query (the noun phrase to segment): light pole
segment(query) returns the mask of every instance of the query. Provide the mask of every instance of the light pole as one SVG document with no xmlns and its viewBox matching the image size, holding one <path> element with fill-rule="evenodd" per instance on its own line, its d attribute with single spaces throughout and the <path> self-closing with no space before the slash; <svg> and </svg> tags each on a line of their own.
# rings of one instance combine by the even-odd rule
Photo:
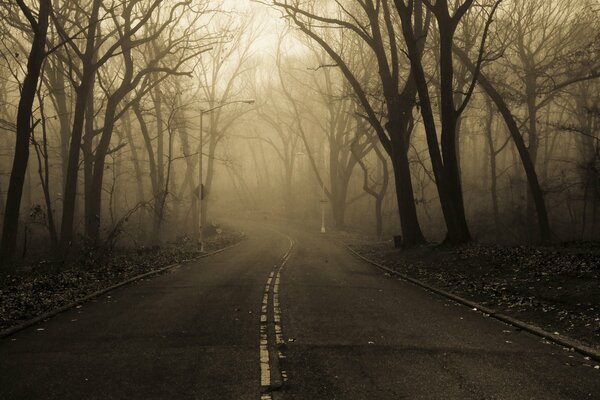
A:
<svg viewBox="0 0 600 400">
<path fill-rule="evenodd" d="M 327 198 L 325 188 L 325 170 L 326 166 L 325 159 L 325 146 L 322 146 L 322 171 L 323 176 L 321 181 L 322 190 L 320 204 L 321 202 L 321 234 L 326 234 L 325 219 L 325 209 L 327 202 Z"/>
<path fill-rule="evenodd" d="M 325 222 L 325 206 L 327 202 L 325 195 L 325 187 L 323 182 L 322 187 L 322 193 L 320 202 L 321 204 L 321 231 L 320 231 L 322 234 L 326 233 Z"/>
<path fill-rule="evenodd" d="M 253 104 L 256 100 L 252 99 L 246 100 L 239 100 L 226 102 L 206 110 L 200 109 L 200 127 L 199 150 L 198 154 L 199 158 L 199 184 L 198 189 L 199 205 L 197 226 L 199 227 L 198 238 L 198 242 L 200 247 L 200 251 L 204 253 L 204 247 L 202 219 L 203 205 L 205 194 L 203 188 L 203 124 L 204 114 L 208 113 L 229 105 L 238 103 Z"/>
</svg>

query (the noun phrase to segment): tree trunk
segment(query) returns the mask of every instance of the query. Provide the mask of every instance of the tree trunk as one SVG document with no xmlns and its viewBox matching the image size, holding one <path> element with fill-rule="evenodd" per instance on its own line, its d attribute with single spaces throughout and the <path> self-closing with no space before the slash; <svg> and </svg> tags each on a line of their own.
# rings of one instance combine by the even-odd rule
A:
<svg viewBox="0 0 600 400">
<path fill-rule="evenodd" d="M 67 173 L 65 184 L 61 230 L 60 247 L 64 258 L 66 256 L 73 240 L 73 227 L 77 193 L 77 185 L 79 166 L 80 147 L 81 147 L 86 105 L 89 99 L 89 95 L 92 90 L 96 72 L 96 68 L 93 63 L 95 51 L 96 35 L 98 21 L 98 17 L 101 0 L 94 0 L 90 19 L 90 23 L 87 34 L 85 52 L 82 59 L 83 71 L 80 84 L 76 89 L 76 99 L 74 111 L 73 125 L 69 150 Z"/>
<path fill-rule="evenodd" d="M 440 72 L 441 114 L 441 153 L 439 147 L 436 124 L 426 76 L 420 55 L 419 44 L 421 38 L 417 38 L 412 27 L 412 11 L 402 2 L 395 1 L 402 23 L 402 29 L 411 62 L 411 69 L 415 79 L 421 105 L 421 112 L 425 129 L 428 147 L 442 210 L 447 229 L 447 236 L 446 241 L 456 244 L 467 242 L 471 239 L 465 216 L 456 145 L 457 111 L 454 104 L 452 44 L 454 31 L 453 23 L 449 20 L 449 15 L 437 15 L 440 38 Z"/>
<path fill-rule="evenodd" d="M 90 190 L 90 199 L 89 208 L 86 212 L 86 218 L 89 218 L 91 223 L 90 230 L 87 235 L 92 245 L 98 245 L 100 242 L 100 231 L 101 225 L 103 181 L 105 171 L 106 159 L 115 123 L 116 108 L 120 97 L 116 96 L 108 100 L 104 118 L 104 124 L 101 137 L 95 150 L 94 157 L 93 175 Z"/>
<path fill-rule="evenodd" d="M 132 105 L 132 109 L 138 120 L 138 121 L 147 152 L 148 158 L 153 200 L 153 215 L 152 219 L 153 223 L 152 228 L 152 242 L 156 243 L 158 240 L 158 228 L 159 224 L 157 220 L 159 217 L 160 195 L 161 187 L 159 184 L 159 177 L 158 168 L 150 135 L 149 130 L 144 118 L 139 102 L 135 101 Z"/>
<path fill-rule="evenodd" d="M 132 155 L 132 160 L 134 167 L 136 182 L 137 203 L 140 203 L 144 201 L 144 187 L 143 183 L 144 179 L 137 148 L 134 139 L 132 132 L 131 119 L 130 112 L 128 109 L 123 115 L 122 119 L 123 125 L 123 129 L 127 138 Z"/>
<path fill-rule="evenodd" d="M 66 179 L 68 167 L 68 162 L 70 131 L 70 117 L 68 99 L 65 88 L 67 84 L 64 77 L 65 76 L 64 63 L 57 59 L 51 74 L 48 78 L 50 82 L 51 89 L 50 93 L 52 97 L 59 123 L 60 141 L 61 171 L 62 170 L 61 190 L 64 192 L 64 187 Z"/>
<path fill-rule="evenodd" d="M 375 210 L 376 230 L 376 234 L 379 239 L 381 239 L 383 235 L 383 215 L 382 211 L 383 203 L 383 197 L 376 197 L 375 202 Z"/>
<path fill-rule="evenodd" d="M 174 118 L 179 131 L 179 136 L 186 165 L 184 180 L 179 192 L 178 197 L 183 198 L 185 192 L 188 194 L 191 206 L 187 213 L 188 217 L 185 220 L 186 231 L 192 234 L 194 238 L 198 238 L 198 226 L 192 216 L 198 215 L 198 193 L 194 178 L 197 167 L 198 157 L 191 154 L 191 150 L 190 146 L 186 120 L 185 108 L 182 108 L 181 113 L 176 113 Z"/>
<path fill-rule="evenodd" d="M 89 93 L 85 113 L 84 133 L 81 148 L 83 154 L 84 178 L 84 221 L 85 237 L 89 239 L 92 237 L 92 233 L 95 224 L 94 220 L 100 216 L 94 214 L 92 199 L 93 174 L 94 156 L 93 152 L 94 136 L 95 103 L 94 102 L 94 83 L 92 83 Z"/>
<path fill-rule="evenodd" d="M 535 168 L 537 164 L 539 148 L 539 142 L 537 116 L 537 103 L 536 99 L 537 87 L 535 76 L 528 72 L 526 79 L 526 99 L 528 114 L 528 120 L 529 124 L 528 129 L 528 143 L 527 147 L 533 168 Z M 535 230 L 532 228 L 535 226 L 534 222 L 535 210 L 534 199 L 531 190 L 527 191 L 526 206 L 526 228 L 528 232 L 529 240 L 533 241 Z"/>
<path fill-rule="evenodd" d="M 293 188 L 293 165 L 291 161 L 285 162 L 284 160 L 284 208 L 286 217 L 291 218 L 293 213 L 295 209 L 294 203 Z"/>
<path fill-rule="evenodd" d="M 544 243 L 552 240 L 552 234 L 543 193 L 538 180 L 536 170 L 522 136 L 517 123 L 502 96 L 481 71 L 477 78 L 479 83 L 494 103 L 503 117 L 512 138 L 515 144 L 528 180 L 530 192 L 536 209 L 540 238 Z M 475 71 L 475 67 L 465 53 L 461 50 L 455 47 L 454 49 L 455 53 L 471 72 Z"/>
<path fill-rule="evenodd" d="M 45 47 L 48 28 L 49 16 L 51 12 L 52 5 L 50 0 L 40 0 L 40 5 L 37 22 L 33 27 L 34 35 L 28 60 L 26 74 L 23 82 L 17 115 L 15 150 L 6 201 L 5 212 L 2 235 L 2 240 L 0 244 L 0 264 L 9 265 L 13 260 L 16 250 L 20 208 L 29 156 L 29 146 L 32 128 L 31 122 L 32 118 L 32 108 L 45 55 Z M 31 12 L 23 4 L 24 11 Z"/>
<path fill-rule="evenodd" d="M 41 147 L 34 142 L 35 147 L 38 160 L 38 173 L 43 192 L 46 209 L 47 225 L 51 243 L 51 252 L 56 255 L 58 254 L 58 237 L 55 222 L 54 212 L 52 206 L 52 201 L 50 191 L 50 171 L 48 145 L 47 134 L 47 129 L 44 100 L 38 93 L 39 110 L 41 119 L 42 135 L 42 142 Z M 34 140 L 33 133 L 32 132 L 32 139 Z"/>
<path fill-rule="evenodd" d="M 409 162 L 407 141 L 405 139 L 406 133 L 395 127 L 389 124 L 386 129 L 396 131 L 396 134 L 392 135 L 392 151 L 390 155 L 394 172 L 394 177 L 396 188 L 396 194 L 403 238 L 402 242 L 404 246 L 415 246 L 424 243 L 425 239 L 421 230 L 420 225 L 418 220 Z"/>
<path fill-rule="evenodd" d="M 488 114 L 485 123 L 485 137 L 487 142 L 489 159 L 490 181 L 490 192 L 494 224 L 496 239 L 499 240 L 500 230 L 500 222 L 497 187 L 497 152 L 494 145 L 493 133 L 492 130 L 494 118 L 494 113 L 491 102 L 489 99 L 486 103 L 487 107 L 486 110 Z"/>
</svg>

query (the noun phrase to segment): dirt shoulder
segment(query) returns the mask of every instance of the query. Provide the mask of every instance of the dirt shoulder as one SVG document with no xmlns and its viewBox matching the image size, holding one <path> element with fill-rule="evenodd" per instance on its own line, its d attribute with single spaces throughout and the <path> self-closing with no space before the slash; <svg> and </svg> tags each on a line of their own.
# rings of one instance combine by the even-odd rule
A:
<svg viewBox="0 0 600 400">
<path fill-rule="evenodd" d="M 476 244 L 455 248 L 439 246 L 429 246 L 408 250 L 394 249 L 392 242 L 368 242 L 345 236 L 342 240 L 361 255 L 387 267 L 429 284 L 546 330 L 578 340 L 596 349 L 600 349 L 600 244 L 575 244 L 547 247 L 518 246 L 510 247 Z"/>
<path fill-rule="evenodd" d="M 32 266 L 26 271 L 11 275 L 0 277 L 0 331 L 20 324 L 28 320 L 71 303 L 95 292 L 112 286 L 139 275 L 174 264 L 190 260 L 201 255 L 199 251 L 191 248 L 189 244 L 174 244 L 164 247 L 157 247 L 116 252 L 112 254 L 91 253 L 66 266 L 38 265 Z M 243 234 L 235 231 L 226 231 L 220 234 L 212 236 L 205 240 L 206 252 L 216 251 L 235 244 L 243 239 Z"/>
</svg>

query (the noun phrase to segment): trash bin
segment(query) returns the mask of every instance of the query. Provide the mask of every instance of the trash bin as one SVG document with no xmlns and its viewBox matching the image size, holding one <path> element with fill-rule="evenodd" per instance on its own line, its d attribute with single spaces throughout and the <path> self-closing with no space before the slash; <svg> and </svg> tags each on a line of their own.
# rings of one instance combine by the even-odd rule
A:
<svg viewBox="0 0 600 400">
<path fill-rule="evenodd" d="M 393 239 L 394 239 L 394 247 L 397 248 L 402 248 L 402 236 L 400 235 L 395 235 Z"/>
</svg>

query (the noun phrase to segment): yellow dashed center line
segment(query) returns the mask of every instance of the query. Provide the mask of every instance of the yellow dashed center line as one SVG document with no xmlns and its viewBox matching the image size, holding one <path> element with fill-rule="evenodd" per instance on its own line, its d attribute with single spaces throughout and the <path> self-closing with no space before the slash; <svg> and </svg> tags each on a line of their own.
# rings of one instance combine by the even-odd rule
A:
<svg viewBox="0 0 600 400">
<path fill-rule="evenodd" d="M 287 381 L 288 377 L 287 372 L 280 368 L 281 362 L 278 363 L 278 367 L 272 372 L 271 359 L 271 352 L 284 343 L 281 322 L 281 310 L 279 298 L 280 280 L 280 274 L 282 269 L 286 264 L 290 256 L 294 244 L 292 239 L 288 237 L 290 244 L 279 266 L 275 265 L 275 270 L 270 273 L 265 286 L 261 308 L 260 319 L 260 340 L 259 345 L 260 363 L 261 385 L 262 391 L 261 400 L 272 400 L 271 392 L 273 389 L 271 377 L 272 373 L 279 374 L 282 382 Z M 270 342 L 269 327 L 269 308 L 271 296 L 272 296 L 272 310 L 275 338 L 275 343 Z M 277 350 L 277 357 L 279 361 L 285 359 L 285 355 L 279 350 Z"/>
</svg>

